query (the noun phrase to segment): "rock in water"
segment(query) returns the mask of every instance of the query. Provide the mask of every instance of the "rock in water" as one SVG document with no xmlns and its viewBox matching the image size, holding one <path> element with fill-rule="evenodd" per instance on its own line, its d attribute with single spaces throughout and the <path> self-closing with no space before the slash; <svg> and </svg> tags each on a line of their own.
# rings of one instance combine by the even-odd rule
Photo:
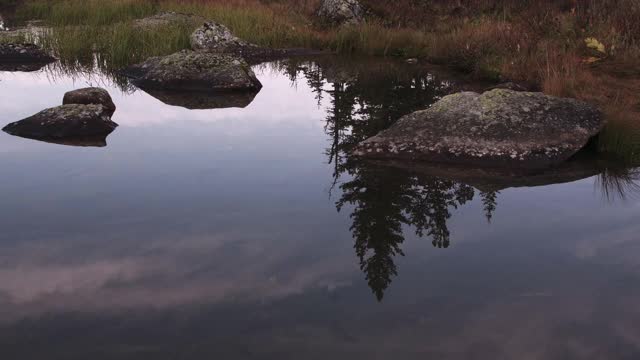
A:
<svg viewBox="0 0 640 360">
<path fill-rule="evenodd" d="M 499 89 L 481 93 L 465 92 L 446 96 L 427 110 L 415 112 L 402 118 L 390 128 L 359 144 L 353 155 L 371 158 L 401 159 L 488 166 L 515 166 L 531 168 L 544 167 L 565 161 L 585 146 L 590 139 L 601 131 L 604 125 L 603 116 L 597 108 L 577 100 L 552 97 L 541 93 L 521 92 Z"/>
<path fill-rule="evenodd" d="M 132 66 L 124 70 L 123 74 L 131 78 L 134 84 L 142 88 L 183 91 L 258 91 L 262 86 L 249 65 L 242 59 L 229 54 L 187 51 L 186 50 L 168 56 L 151 58 L 140 64 Z"/>
<path fill-rule="evenodd" d="M 12 135 L 28 138 L 49 141 L 82 138 L 88 138 L 104 136 L 109 134 L 119 125 L 111 120 L 111 116 L 107 109 L 101 105 L 93 105 L 70 104 L 46 109 L 28 118 L 9 124 L 2 129 Z"/>
<path fill-rule="evenodd" d="M 22 44 L 0 43 L 0 70 L 5 71 L 35 71 L 50 63 L 55 61 L 56 59 L 48 54 L 35 44 Z"/>
<path fill-rule="evenodd" d="M 361 23 L 364 19 L 364 11 L 362 5 L 356 0 L 323 0 L 317 12 L 317 15 L 321 22 L 330 25 L 351 25 Z"/>
<path fill-rule="evenodd" d="M 67 92 L 63 98 L 63 104 L 82 104 L 86 105 L 93 104 L 99 104 L 104 106 L 106 111 L 111 115 L 116 111 L 116 107 L 109 93 L 105 89 L 94 87 L 89 87 L 87 88 L 79 89 Z"/>
</svg>

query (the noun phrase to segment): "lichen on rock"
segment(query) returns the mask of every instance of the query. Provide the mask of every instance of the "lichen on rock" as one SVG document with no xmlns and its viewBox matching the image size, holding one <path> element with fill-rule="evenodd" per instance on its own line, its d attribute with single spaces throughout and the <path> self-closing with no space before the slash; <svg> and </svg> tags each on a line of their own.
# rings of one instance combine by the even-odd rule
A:
<svg viewBox="0 0 640 360">
<path fill-rule="evenodd" d="M 19 121 L 11 123 L 4 127 L 3 131 L 13 135 L 27 138 L 47 140 L 54 139 L 68 139 L 97 136 L 101 136 L 105 137 L 119 125 L 111 120 L 111 115 L 107 109 L 101 105 L 92 104 L 88 105 L 80 104 L 68 104 L 52 108 L 46 109 L 34 115 Z"/>
<path fill-rule="evenodd" d="M 262 86 L 249 65 L 241 58 L 230 54 L 202 52 L 183 50 L 183 51 L 162 57 L 153 57 L 140 64 L 132 66 L 124 70 L 123 74 L 131 78 L 134 84 L 142 88 L 185 91 L 214 91 L 235 90 L 258 91 Z"/>
<path fill-rule="evenodd" d="M 538 167 L 556 164 L 566 160 L 584 147 L 591 138 L 600 132 L 604 125 L 603 116 L 597 108 L 577 100 L 552 97 L 541 93 L 519 92 L 502 89 L 496 89 L 481 94 L 470 92 L 457 93 L 445 97 L 428 109 L 410 114 L 402 118 L 390 128 L 359 144 L 354 151 L 354 155 L 372 158 L 386 158 L 480 165 Z"/>
<path fill-rule="evenodd" d="M 105 89 L 94 87 L 89 87 L 66 92 L 63 98 L 63 105 L 70 104 L 82 104 L 86 105 L 93 104 L 99 104 L 104 106 L 106 111 L 111 115 L 116 111 L 116 107 L 109 93 Z"/>
<path fill-rule="evenodd" d="M 322 23 L 329 25 L 352 25 L 360 23 L 364 20 L 364 9 L 358 0 L 323 0 L 317 12 L 317 16 Z"/>
</svg>

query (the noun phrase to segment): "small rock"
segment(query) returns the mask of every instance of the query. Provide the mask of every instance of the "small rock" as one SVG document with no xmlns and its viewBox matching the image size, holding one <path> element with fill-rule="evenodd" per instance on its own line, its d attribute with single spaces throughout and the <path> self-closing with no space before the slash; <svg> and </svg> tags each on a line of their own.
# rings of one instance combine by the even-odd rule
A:
<svg viewBox="0 0 640 360">
<path fill-rule="evenodd" d="M 16 136 L 47 141 L 50 140 L 58 140 L 63 141 L 67 139 L 99 137 L 105 137 L 119 125 L 112 121 L 109 113 L 105 107 L 101 105 L 93 105 L 69 104 L 47 109 L 46 109 L 32 116 L 16 122 L 11 123 L 4 127 L 3 131 Z"/>
<path fill-rule="evenodd" d="M 411 64 L 416 64 L 418 63 L 418 59 L 416 58 L 408 58 L 410 59 L 405 59 L 406 63 Z"/>
<path fill-rule="evenodd" d="M 352 25 L 360 23 L 364 21 L 364 9 L 358 0 L 322 0 L 321 4 L 317 12 L 318 17 L 322 23 L 330 25 Z"/>
<path fill-rule="evenodd" d="M 94 87 L 90 87 L 86 88 L 66 92 L 63 98 L 63 104 L 99 104 L 104 106 L 107 112 L 111 115 L 116 111 L 116 107 L 109 93 L 105 89 Z"/>
<path fill-rule="evenodd" d="M 191 46 L 193 50 L 220 52 L 236 52 L 238 49 L 248 47 L 258 47 L 255 45 L 247 42 L 237 37 L 224 25 L 214 22 L 205 22 L 204 24 L 193 32 L 190 38 Z"/>
<path fill-rule="evenodd" d="M 316 50 L 300 48 L 274 49 L 255 45 L 237 37 L 225 26 L 216 22 L 208 21 L 194 31 L 190 37 L 191 50 L 218 53 L 227 53 L 235 55 L 242 58 L 249 63 L 254 64 L 291 57 L 302 56 L 321 55 L 326 53 Z"/>
</svg>

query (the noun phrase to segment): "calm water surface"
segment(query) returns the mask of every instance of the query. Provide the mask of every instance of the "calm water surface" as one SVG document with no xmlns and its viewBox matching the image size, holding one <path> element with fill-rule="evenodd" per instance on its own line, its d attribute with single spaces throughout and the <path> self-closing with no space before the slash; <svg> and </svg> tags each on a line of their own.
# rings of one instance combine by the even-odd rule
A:
<svg viewBox="0 0 640 360">
<path fill-rule="evenodd" d="M 349 62 L 327 59 L 314 62 L 288 62 L 255 67 L 264 89 L 242 109 L 236 99 L 215 101 L 219 108 L 192 110 L 182 107 L 207 107 L 205 102 L 162 98 L 166 103 L 97 73 L 64 72 L 54 67 L 31 73 L 0 73 L 0 127 L 61 103 L 64 92 L 89 85 L 107 87 L 118 107 L 113 119 L 121 126 L 107 138 L 106 147 L 79 147 L 47 143 L 0 134 L 0 353 L 3 359 L 591 359 L 638 359 L 640 352 L 640 206 L 633 170 L 612 171 L 601 164 L 575 175 L 560 174 L 543 186 L 527 187 L 454 179 L 358 162 L 348 156 L 350 146 L 384 128 L 405 113 L 424 107 L 458 87 L 456 81 L 402 64 Z"/>
</svg>

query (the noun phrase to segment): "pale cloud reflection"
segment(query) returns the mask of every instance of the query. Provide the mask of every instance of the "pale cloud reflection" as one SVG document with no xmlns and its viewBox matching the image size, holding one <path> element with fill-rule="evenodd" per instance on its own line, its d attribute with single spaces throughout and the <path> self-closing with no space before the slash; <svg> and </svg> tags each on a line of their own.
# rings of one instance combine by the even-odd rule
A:
<svg viewBox="0 0 640 360">
<path fill-rule="evenodd" d="M 106 88 L 111 94 L 118 109 L 113 118 L 116 122 L 125 127 L 150 125 L 186 121 L 214 122 L 222 120 L 229 121 L 259 121 L 264 125 L 274 125 L 284 122 L 307 122 L 313 118 L 313 126 L 322 126 L 316 120 L 324 118 L 328 99 L 323 99 L 320 105 L 306 82 L 302 81 L 292 84 L 288 77 L 268 67 L 261 67 L 255 71 L 264 86 L 250 105 L 245 108 L 234 108 L 203 110 L 190 110 L 176 106 L 167 105 L 140 90 L 130 93 L 125 93 L 105 77 L 94 74 L 81 74 L 69 75 L 50 73 L 46 70 L 32 73 L 17 73 L 0 72 L 0 84 L 3 94 L 3 117 L 0 121 L 0 125 L 29 116 L 45 108 L 60 105 L 65 92 L 87 86 L 98 86 Z"/>
<path fill-rule="evenodd" d="M 275 244 L 271 240 L 244 242 L 237 238 L 199 236 L 187 238 L 146 241 L 137 249 L 131 249 L 134 255 L 104 258 L 100 256 L 83 260 L 72 253 L 83 247 L 82 242 L 56 242 L 56 247 L 26 245 L 17 247 L 3 256 L 4 264 L 0 269 L 0 301 L 5 310 L 14 309 L 27 317 L 56 310 L 93 311 L 109 309 L 149 307 L 163 308 L 204 303 L 211 304 L 223 301 L 236 301 L 249 302 L 280 298 L 301 293 L 309 289 L 332 289 L 350 283 L 357 270 L 347 255 L 324 258 L 284 273 L 275 270 L 290 259 L 300 255 L 298 246 L 280 246 L 274 251 Z M 15 316 L 2 316 L 0 321 L 16 320 Z M 103 251 L 108 252 L 109 244 L 102 244 Z M 233 255 L 229 259 L 227 247 Z"/>
</svg>

